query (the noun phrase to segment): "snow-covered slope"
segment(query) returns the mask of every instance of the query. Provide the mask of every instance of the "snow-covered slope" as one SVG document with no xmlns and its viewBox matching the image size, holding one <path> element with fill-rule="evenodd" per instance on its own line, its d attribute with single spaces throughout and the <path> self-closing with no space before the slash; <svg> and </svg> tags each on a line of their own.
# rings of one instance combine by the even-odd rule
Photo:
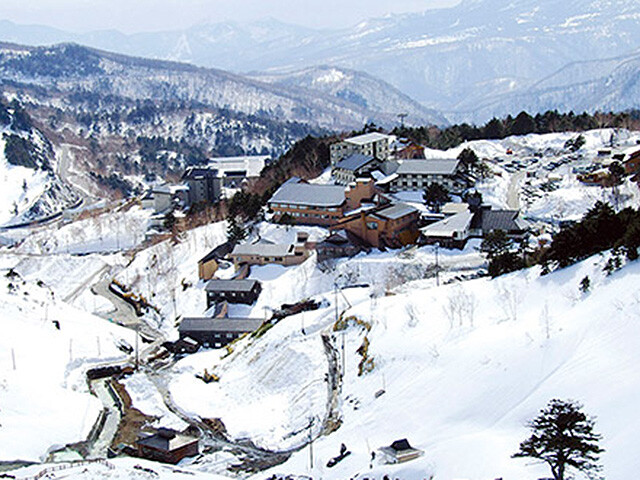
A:
<svg viewBox="0 0 640 480">
<path fill-rule="evenodd" d="M 587 413 L 597 416 L 597 430 L 602 433 L 604 476 L 609 479 L 627 479 L 640 467 L 633 445 L 639 424 L 634 411 L 640 388 L 634 372 L 639 356 L 640 263 L 634 262 L 607 278 L 602 271 L 606 257 L 593 257 L 571 268 L 541 277 L 537 268 L 493 280 L 481 279 L 434 288 L 411 282 L 394 295 L 373 299 L 368 288 L 344 290 L 351 307 L 339 296 L 339 310 L 371 324 L 370 331 L 352 322 L 345 333 L 346 369 L 339 404 L 342 425 L 334 432 L 314 440 L 315 465 L 309 469 L 309 452 L 304 449 L 266 475 L 277 472 L 327 478 L 379 478 L 385 475 L 406 480 L 427 478 L 504 479 L 538 478 L 545 475 L 547 470 L 510 457 L 527 433 L 524 423 L 552 398 L 571 398 L 584 403 Z M 329 371 L 320 338 L 321 331 L 333 336 L 334 347 L 340 352 L 341 333 L 333 333 L 334 306 L 329 304 L 324 309 L 285 319 L 258 340 L 241 340 L 232 355 L 221 361 L 214 352 L 193 355 L 176 366 L 173 396 L 186 410 L 201 416 L 222 418 L 232 436 L 249 437 L 261 445 L 284 449 L 303 444 L 312 418 L 314 436 L 327 413 L 328 388 L 325 378 Z M 370 468 L 371 452 L 400 438 L 408 438 L 412 445 L 425 451 L 422 458 L 401 466 L 381 466 L 379 456 Z M 372 372 L 357 376 L 360 355 L 356 351 L 367 337 L 369 357 L 373 359 Z M 221 375 L 220 383 L 207 385 L 193 376 L 206 368 Z M 332 469 L 324 464 L 337 453 L 344 442 L 352 454 Z M 592 281 L 591 293 L 581 294 L 578 283 L 587 275 Z"/>
<path fill-rule="evenodd" d="M 2 200 L 0 202 L 0 226 L 15 225 L 48 218 L 79 202 L 77 194 L 57 176 L 53 169 L 57 166 L 56 158 L 47 139 L 36 129 L 26 132 L 15 131 L 8 127 L 0 128 L 0 180 Z M 8 147 L 8 143 L 20 145 L 12 149 Z"/>
<path fill-rule="evenodd" d="M 43 282 L 23 280 L 21 276 L 5 269 L 0 277 L 0 295 L 2 334 L 0 338 L 0 455 L 0 461 L 13 461 L 17 459 L 36 462 L 44 459 L 52 447 L 61 447 L 68 443 L 84 440 L 93 426 L 102 407 L 101 403 L 89 393 L 84 373 L 91 366 L 106 361 L 122 360 L 122 354 L 115 345 L 122 338 L 132 344 L 134 333 L 65 304 Z M 58 321 L 58 329 L 53 321 Z"/>
</svg>

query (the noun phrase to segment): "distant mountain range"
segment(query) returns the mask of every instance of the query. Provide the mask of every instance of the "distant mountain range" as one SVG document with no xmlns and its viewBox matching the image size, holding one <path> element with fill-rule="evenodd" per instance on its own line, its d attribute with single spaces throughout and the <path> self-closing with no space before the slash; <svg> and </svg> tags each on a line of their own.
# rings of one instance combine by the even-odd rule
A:
<svg viewBox="0 0 640 480">
<path fill-rule="evenodd" d="M 222 68 L 238 72 L 269 72 L 269 76 L 258 73 L 253 78 L 269 79 L 292 86 L 317 87 L 323 83 L 308 81 L 309 77 L 299 73 L 323 64 L 352 72 L 358 70 L 380 79 L 429 108 L 444 112 L 451 120 L 484 121 L 494 115 L 513 114 L 524 108 L 593 109 L 592 103 L 577 101 L 583 82 L 594 82 L 595 71 L 583 72 L 575 64 L 631 55 L 640 49 L 640 3 L 634 0 L 570 0 L 563 2 L 552 0 L 464 0 L 457 6 L 415 14 L 394 15 L 367 21 L 348 29 L 334 30 L 316 30 L 289 25 L 272 20 L 244 24 L 230 23 L 203 25 L 180 31 L 127 35 L 112 31 L 76 35 L 45 27 L 24 27 L 5 22 L 0 22 L 0 39 L 36 44 L 71 41 L 129 54 L 162 59 L 186 61 L 202 66 Z M 564 96 L 559 90 L 552 94 L 542 85 L 550 76 L 561 75 L 569 69 L 579 77 L 574 77 Z M 637 106 L 637 97 L 614 99 L 600 89 L 606 97 L 598 98 L 598 105 L 616 105 L 622 108 Z M 614 76 L 621 74 L 628 80 L 631 72 L 620 65 L 607 71 Z M 540 102 L 533 101 L 541 87 L 543 96 Z M 357 101 L 362 92 L 354 91 L 351 97 Z M 367 105 L 376 104 L 368 98 Z"/>
</svg>

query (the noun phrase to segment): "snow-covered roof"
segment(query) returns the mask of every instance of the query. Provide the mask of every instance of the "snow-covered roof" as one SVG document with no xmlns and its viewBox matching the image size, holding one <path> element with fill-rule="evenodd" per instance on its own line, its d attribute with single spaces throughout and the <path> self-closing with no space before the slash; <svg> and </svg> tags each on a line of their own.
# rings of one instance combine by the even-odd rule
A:
<svg viewBox="0 0 640 480">
<path fill-rule="evenodd" d="M 324 207 L 336 207 L 341 205 L 345 200 L 345 192 L 344 187 L 340 186 L 299 183 L 285 183 L 279 188 L 271 198 L 269 203 L 287 204 Z"/>
<path fill-rule="evenodd" d="M 258 156 L 246 156 L 224 157 L 214 158 L 209 160 L 209 166 L 216 169 L 223 175 L 233 172 L 244 171 L 247 177 L 255 177 L 259 176 L 263 168 L 270 158 L 270 156 L 264 155 L 260 155 Z"/>
<path fill-rule="evenodd" d="M 383 218 L 393 220 L 398 219 L 418 211 L 415 208 L 407 204 L 401 203 L 397 203 L 382 210 L 376 213 L 375 215 Z"/>
<path fill-rule="evenodd" d="M 374 157 L 356 153 L 345 158 L 338 163 L 335 167 L 337 169 L 349 170 L 354 172 L 372 162 L 375 160 Z"/>
<path fill-rule="evenodd" d="M 456 214 L 437 222 L 422 228 L 421 230 L 424 235 L 430 237 L 436 237 L 451 238 L 454 233 L 465 231 L 470 226 L 473 216 L 472 212 L 466 211 Z"/>
<path fill-rule="evenodd" d="M 452 175 L 454 172 L 460 160 L 454 159 L 430 159 L 428 160 L 405 160 L 399 167 L 397 171 L 398 175 L 408 174 L 433 175 Z"/>
<path fill-rule="evenodd" d="M 382 140 L 387 140 L 389 141 L 394 137 L 376 132 L 365 134 L 354 137 L 349 138 L 344 140 L 345 142 L 350 143 L 356 145 L 364 145 L 370 143 L 376 142 Z"/>
<path fill-rule="evenodd" d="M 441 209 L 441 213 L 448 215 L 452 215 L 458 213 L 464 212 L 469 210 L 469 207 L 467 203 L 463 203 L 447 202 Z"/>
<path fill-rule="evenodd" d="M 197 438 L 184 435 L 171 431 L 168 429 L 160 429 L 159 432 L 148 437 L 138 440 L 138 444 L 151 447 L 155 449 L 167 452 L 173 451 L 193 443 L 198 442 Z"/>
<path fill-rule="evenodd" d="M 482 209 L 474 218 L 472 228 L 487 231 L 502 230 L 506 232 L 522 230 L 528 226 L 524 221 L 518 221 L 519 211 L 515 210 L 498 210 Z"/>
<path fill-rule="evenodd" d="M 245 244 L 237 245 L 232 251 L 231 256 L 246 255 L 277 257 L 283 257 L 289 255 L 294 255 L 295 246 L 291 244 L 279 244 L 281 245 L 259 242 L 261 243 L 249 244 Z"/>
</svg>

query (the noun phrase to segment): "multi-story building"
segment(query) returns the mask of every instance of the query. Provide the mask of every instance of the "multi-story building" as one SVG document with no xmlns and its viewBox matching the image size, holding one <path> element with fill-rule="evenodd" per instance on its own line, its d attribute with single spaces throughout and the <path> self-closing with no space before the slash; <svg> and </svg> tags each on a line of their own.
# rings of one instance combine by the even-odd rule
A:
<svg viewBox="0 0 640 480">
<path fill-rule="evenodd" d="M 344 185 L 348 185 L 353 182 L 358 178 L 367 174 L 378 167 L 380 161 L 374 157 L 357 153 L 354 153 L 338 162 L 332 169 L 332 176 L 335 180 L 337 184 Z"/>
<path fill-rule="evenodd" d="M 395 192 L 402 191 L 421 191 L 426 189 L 430 184 L 437 183 L 444 187 L 450 192 L 455 193 L 459 193 L 468 186 L 462 175 L 460 161 L 456 159 L 428 159 L 426 160 L 405 160 L 399 167 L 395 174 L 396 176 L 391 182 L 391 190 Z"/>
<path fill-rule="evenodd" d="M 338 230 L 342 229 L 354 235 L 361 241 L 368 245 L 378 248 L 383 247 L 399 247 L 415 242 L 419 234 L 417 224 L 419 217 L 419 211 L 408 205 L 399 203 L 363 209 L 346 215 L 341 221 L 331 228 L 331 230 Z"/>
<path fill-rule="evenodd" d="M 334 166 L 343 159 L 351 155 L 356 153 L 376 158 L 381 161 L 387 160 L 390 154 L 390 144 L 393 137 L 382 133 L 374 132 L 346 139 L 331 145 L 330 148 L 330 155 L 331 165 Z"/>
<path fill-rule="evenodd" d="M 221 193 L 221 181 L 217 169 L 209 167 L 188 167 L 183 175 L 182 179 L 188 188 L 188 192 L 187 199 L 189 206 L 199 203 L 213 203 L 219 200 Z"/>
<path fill-rule="evenodd" d="M 277 190 L 268 203 L 269 208 L 274 212 L 274 220 L 279 221 L 286 216 L 293 224 L 323 225 L 328 226 L 333 224 L 342 217 L 346 203 L 345 190 L 343 186 L 309 184 L 305 183 L 295 183 L 290 181 L 284 184 Z"/>
</svg>

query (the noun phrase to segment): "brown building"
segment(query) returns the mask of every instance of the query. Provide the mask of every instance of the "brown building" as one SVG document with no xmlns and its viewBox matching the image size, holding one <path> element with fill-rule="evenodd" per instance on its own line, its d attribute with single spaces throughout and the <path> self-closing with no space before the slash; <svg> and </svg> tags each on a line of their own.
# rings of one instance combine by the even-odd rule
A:
<svg viewBox="0 0 640 480">
<path fill-rule="evenodd" d="M 140 439 L 136 442 L 139 456 L 151 460 L 174 464 L 187 457 L 198 455 L 198 439 L 182 434 L 170 429 L 161 428 L 155 434 Z"/>
<path fill-rule="evenodd" d="M 210 280 L 218 269 L 220 260 L 221 260 L 229 255 L 233 249 L 233 244 L 230 242 L 225 242 L 209 252 L 206 256 L 199 260 L 198 265 L 198 270 L 199 278 L 203 280 Z"/>
<path fill-rule="evenodd" d="M 190 338 L 196 341 L 200 345 L 215 348 L 220 348 L 225 346 L 245 334 L 255 331 L 263 324 L 264 320 L 255 318 L 220 318 L 198 317 L 186 317 L 181 322 L 178 328 L 179 334 L 181 339 Z"/>
<path fill-rule="evenodd" d="M 297 265 L 302 263 L 310 256 L 313 246 L 308 240 L 308 234 L 304 232 L 299 232 L 295 244 L 276 244 L 264 242 L 260 242 L 252 244 L 243 244 L 237 245 L 229 256 L 234 262 L 237 269 L 243 264 L 254 265 L 279 264 L 284 266 Z"/>
<path fill-rule="evenodd" d="M 274 213 L 274 221 L 280 221 L 286 218 L 292 223 L 299 224 L 328 226 L 333 224 L 342 217 L 346 203 L 344 186 L 320 185 L 288 181 L 277 190 L 268 202 L 268 206 Z"/>
<path fill-rule="evenodd" d="M 259 281 L 252 279 L 212 279 L 206 284 L 205 289 L 207 297 L 207 308 L 210 308 L 214 303 L 225 302 L 235 304 L 239 303 L 248 304 L 253 304 L 259 297 L 261 290 L 261 285 Z"/>
<path fill-rule="evenodd" d="M 358 208 L 365 202 L 380 202 L 374 181 L 370 179 L 358 179 L 347 187 L 332 185 L 320 185 L 291 181 L 287 182 L 280 187 L 268 202 L 269 207 L 274 213 L 274 221 L 280 221 L 286 217 L 292 224 L 330 226 L 336 224 L 343 216 L 346 211 Z"/>
<path fill-rule="evenodd" d="M 633 175 L 640 172 L 640 149 L 628 155 L 630 156 L 623 162 L 626 174 Z"/>
<path fill-rule="evenodd" d="M 352 234 L 366 244 L 378 248 L 385 247 L 398 248 L 415 242 L 419 234 L 418 227 L 419 211 L 407 204 L 391 204 L 358 211 L 348 214 L 337 224 L 330 229 L 333 230 L 343 229 Z"/>
</svg>

